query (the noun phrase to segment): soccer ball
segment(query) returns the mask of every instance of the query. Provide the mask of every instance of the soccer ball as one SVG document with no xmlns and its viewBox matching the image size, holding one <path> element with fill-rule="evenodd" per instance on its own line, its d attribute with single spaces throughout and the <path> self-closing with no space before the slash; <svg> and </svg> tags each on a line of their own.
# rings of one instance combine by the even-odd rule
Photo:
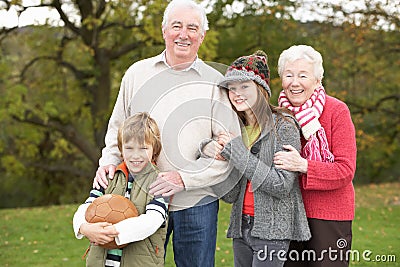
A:
<svg viewBox="0 0 400 267">
<path fill-rule="evenodd" d="M 125 219 L 138 216 L 138 212 L 134 204 L 128 199 L 123 196 L 119 195 L 111 194 L 106 194 L 97 198 L 91 203 L 86 211 L 85 216 L 86 221 L 90 223 L 103 222 L 108 222 L 114 224 L 119 222 Z M 115 243 L 115 239 L 113 241 L 106 244 L 100 246 L 107 249 L 124 248 L 127 244 L 119 246 Z"/>
</svg>

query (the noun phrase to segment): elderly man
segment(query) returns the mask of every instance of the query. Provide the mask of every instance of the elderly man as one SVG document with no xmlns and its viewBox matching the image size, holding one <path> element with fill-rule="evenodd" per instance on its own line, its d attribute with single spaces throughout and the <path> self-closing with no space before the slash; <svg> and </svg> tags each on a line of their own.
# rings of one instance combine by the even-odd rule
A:
<svg viewBox="0 0 400 267">
<path fill-rule="evenodd" d="M 205 9 L 191 0 L 172 0 L 164 12 L 162 31 L 166 49 L 159 55 L 134 63 L 126 72 L 122 80 L 119 94 L 110 119 L 105 141 L 106 145 L 103 150 L 94 182 L 95 186 L 99 184 L 106 188 L 106 175 L 112 177 L 118 164 L 121 160 L 117 145 L 117 131 L 122 121 L 135 112 L 146 111 L 156 120 L 161 132 L 161 138 L 163 149 L 157 163 L 161 172 L 156 182 L 151 185 L 150 193 L 155 195 L 172 196 L 169 215 L 167 242 L 173 231 L 173 240 L 174 259 L 177 266 L 214 266 L 217 226 L 218 198 L 209 187 L 224 180 L 231 170 L 226 161 L 215 161 L 209 158 L 199 157 L 198 149 L 201 142 L 215 138 L 222 131 L 230 131 L 240 134 L 239 125 L 226 94 L 217 87 L 221 74 L 198 58 L 198 50 L 204 39 L 208 25 Z"/>
</svg>

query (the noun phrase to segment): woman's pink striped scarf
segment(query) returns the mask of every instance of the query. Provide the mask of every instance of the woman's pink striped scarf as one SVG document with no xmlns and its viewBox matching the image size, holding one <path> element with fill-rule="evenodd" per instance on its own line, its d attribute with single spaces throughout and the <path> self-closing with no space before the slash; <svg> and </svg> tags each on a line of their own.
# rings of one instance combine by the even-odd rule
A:
<svg viewBox="0 0 400 267">
<path fill-rule="evenodd" d="M 292 106 L 283 90 L 281 92 L 278 99 L 279 104 L 281 107 L 285 107 L 294 112 L 295 116 L 301 127 L 303 135 L 307 141 L 306 145 L 302 148 L 302 157 L 310 160 L 314 160 L 324 162 L 334 162 L 334 155 L 329 150 L 328 144 L 325 131 L 318 120 L 323 111 L 326 99 L 326 94 L 323 86 L 321 84 L 320 87 L 316 88 L 311 96 L 302 106 L 298 107 Z"/>
</svg>

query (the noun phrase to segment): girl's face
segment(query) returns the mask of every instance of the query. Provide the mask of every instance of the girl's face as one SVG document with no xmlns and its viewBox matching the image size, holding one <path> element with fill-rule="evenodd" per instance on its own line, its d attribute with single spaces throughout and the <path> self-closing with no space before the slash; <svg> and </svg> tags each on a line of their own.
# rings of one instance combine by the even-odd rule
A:
<svg viewBox="0 0 400 267">
<path fill-rule="evenodd" d="M 138 173 L 143 170 L 144 167 L 151 161 L 153 153 L 153 146 L 150 144 L 143 144 L 134 139 L 132 139 L 122 145 L 122 152 L 123 158 L 127 166 L 128 170 L 132 173 Z"/>
<path fill-rule="evenodd" d="M 250 114 L 257 100 L 258 94 L 258 90 L 257 86 L 255 82 L 251 80 L 247 81 L 241 82 L 232 82 L 228 83 L 228 89 L 229 89 L 228 93 L 230 101 L 236 109 L 238 111 L 242 111 L 246 113 L 246 114 Z"/>
<path fill-rule="evenodd" d="M 306 102 L 311 96 L 316 88 L 319 86 L 320 82 L 321 81 L 315 78 L 313 64 L 304 59 L 298 59 L 297 61 L 291 62 L 286 63 L 284 70 L 282 74 L 282 87 L 288 99 L 293 106 L 300 106 Z"/>
</svg>

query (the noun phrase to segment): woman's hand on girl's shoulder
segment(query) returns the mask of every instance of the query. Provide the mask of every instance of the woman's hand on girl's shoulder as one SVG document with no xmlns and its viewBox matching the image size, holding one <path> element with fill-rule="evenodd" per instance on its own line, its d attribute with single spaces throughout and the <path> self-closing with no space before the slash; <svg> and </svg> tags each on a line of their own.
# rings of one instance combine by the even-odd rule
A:
<svg viewBox="0 0 400 267">
<path fill-rule="evenodd" d="M 274 163 L 277 168 L 286 170 L 291 171 L 297 171 L 302 173 L 306 173 L 307 171 L 308 166 L 308 162 L 306 159 L 302 158 L 300 154 L 293 146 L 289 145 L 283 145 L 283 150 L 275 153 L 273 160 Z"/>
</svg>

